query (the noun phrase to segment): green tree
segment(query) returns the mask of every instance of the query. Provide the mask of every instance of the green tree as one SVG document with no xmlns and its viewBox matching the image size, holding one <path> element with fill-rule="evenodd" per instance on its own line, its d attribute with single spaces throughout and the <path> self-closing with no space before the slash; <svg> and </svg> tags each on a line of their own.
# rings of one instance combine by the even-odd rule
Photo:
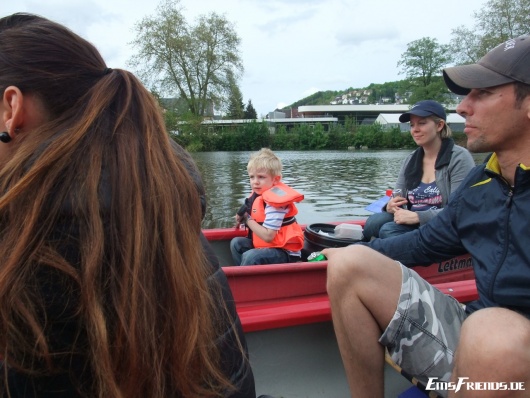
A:
<svg viewBox="0 0 530 398">
<path fill-rule="evenodd" d="M 245 117 L 244 107 L 242 95 L 241 91 L 232 73 L 228 73 L 229 85 L 229 92 L 227 113 L 226 117 L 229 119 L 241 119 Z"/>
<path fill-rule="evenodd" d="M 451 48 L 454 54 L 456 63 L 460 64 L 475 63 L 492 48 L 508 39 L 517 37 L 526 34 L 530 33 L 530 0 L 489 0 L 480 11 L 473 13 L 475 21 L 473 28 L 468 28 L 464 26 L 460 26 L 452 31 Z"/>
<path fill-rule="evenodd" d="M 417 102 L 422 100 L 429 99 L 437 101 L 441 103 L 448 103 L 450 99 L 447 94 L 448 94 L 448 90 L 446 85 L 441 76 L 436 76 L 429 85 L 410 88 L 412 93 L 408 99 L 407 98 L 408 103 L 413 104 Z"/>
<path fill-rule="evenodd" d="M 349 132 L 353 132 L 356 130 L 357 126 L 357 121 L 354 116 L 346 116 L 345 118 L 344 125 L 344 129 Z"/>
<path fill-rule="evenodd" d="M 271 135 L 272 148 L 280 150 L 280 149 L 285 150 L 289 150 L 294 149 L 294 146 L 291 142 L 292 138 L 292 134 L 288 133 L 285 125 L 282 125 L 277 128 L 275 133 Z"/>
<path fill-rule="evenodd" d="M 250 99 L 249 99 L 244 112 L 244 118 L 247 119 L 257 119 L 257 113 Z"/>
<path fill-rule="evenodd" d="M 451 61 L 450 46 L 439 44 L 436 39 L 427 37 L 408 43 L 406 52 L 401 55 L 401 58 L 397 65 L 403 69 L 399 73 L 404 73 L 409 81 L 416 82 L 419 86 L 426 87 L 433 83 L 434 76 L 441 76 L 443 67 L 447 66 Z"/>
<path fill-rule="evenodd" d="M 461 26 L 452 30 L 452 37 L 450 45 L 453 53 L 453 60 L 457 65 L 462 64 L 475 63 L 488 51 L 483 49 L 483 45 L 480 34 L 464 26 Z"/>
<path fill-rule="evenodd" d="M 365 144 L 371 149 L 378 149 L 383 148 L 383 141 L 384 131 L 382 125 L 378 123 L 373 124 L 368 126 L 362 126 L 359 128 L 365 130 Z"/>
<path fill-rule="evenodd" d="M 185 100 L 191 113 L 201 117 L 212 111 L 214 105 L 219 106 L 226 101 L 230 87 L 230 74 L 236 78 L 242 73 L 243 67 L 239 51 L 240 39 L 230 22 L 224 17 L 213 12 L 200 16 L 194 25 L 188 24 L 182 12 L 179 0 L 162 0 L 156 10 L 156 15 L 143 18 L 135 27 L 136 35 L 132 43 L 137 52 L 129 61 L 143 81 L 155 91 L 167 96 L 176 96 Z"/>
<path fill-rule="evenodd" d="M 312 129 L 315 127 L 304 123 L 303 123 L 296 126 L 291 129 L 291 134 L 295 134 L 297 137 L 296 149 L 300 150 L 307 150 L 311 149 L 311 142 L 313 133 Z"/>
<path fill-rule="evenodd" d="M 316 123 L 311 134 L 310 149 L 315 150 L 321 150 L 326 148 L 328 144 L 329 135 L 324 132 L 324 128 L 321 123 Z"/>
<path fill-rule="evenodd" d="M 243 131 L 244 139 L 249 145 L 249 150 L 258 150 L 263 147 L 269 147 L 271 142 L 271 136 L 267 124 L 264 122 L 258 122 L 254 120 L 248 123 L 244 123 L 243 127 Z"/>
</svg>

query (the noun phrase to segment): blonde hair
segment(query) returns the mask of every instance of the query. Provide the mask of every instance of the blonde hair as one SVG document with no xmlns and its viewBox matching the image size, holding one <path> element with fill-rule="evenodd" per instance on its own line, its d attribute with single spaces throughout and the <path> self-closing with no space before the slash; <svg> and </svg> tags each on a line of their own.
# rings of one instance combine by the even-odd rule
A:
<svg viewBox="0 0 530 398">
<path fill-rule="evenodd" d="M 252 154 L 247 165 L 247 171 L 263 169 L 268 171 L 273 177 L 277 176 L 281 176 L 283 167 L 280 159 L 275 155 L 273 151 L 268 148 L 263 148 L 257 152 Z"/>
<path fill-rule="evenodd" d="M 436 125 L 441 121 L 443 121 L 444 125 L 441 131 L 439 132 L 441 139 L 450 138 L 452 135 L 452 131 L 445 120 L 439 117 L 435 116 L 430 116 L 430 118 L 434 121 Z"/>
</svg>

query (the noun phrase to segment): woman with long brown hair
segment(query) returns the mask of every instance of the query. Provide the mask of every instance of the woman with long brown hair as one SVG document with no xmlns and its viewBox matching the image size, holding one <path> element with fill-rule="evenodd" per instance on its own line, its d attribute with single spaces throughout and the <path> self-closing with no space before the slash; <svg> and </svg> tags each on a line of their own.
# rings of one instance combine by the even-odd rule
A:
<svg viewBox="0 0 530 398">
<path fill-rule="evenodd" d="M 134 76 L 125 70 L 108 68 L 95 47 L 61 25 L 33 14 L 15 14 L 0 19 L 0 91 L 2 95 L 0 129 L 0 320 L 1 391 L 3 395 L 33 397 L 181 397 L 210 396 L 255 397 L 254 381 L 246 356 L 246 346 L 227 282 L 201 236 L 201 181 L 193 162 L 180 147 L 170 141 L 155 100 Z"/>
</svg>

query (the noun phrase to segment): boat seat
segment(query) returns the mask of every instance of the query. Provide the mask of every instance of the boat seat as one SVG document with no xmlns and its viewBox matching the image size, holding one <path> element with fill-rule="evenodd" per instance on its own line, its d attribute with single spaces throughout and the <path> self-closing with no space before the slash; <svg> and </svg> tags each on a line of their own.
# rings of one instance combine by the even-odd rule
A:
<svg viewBox="0 0 530 398">
<path fill-rule="evenodd" d="M 294 326 L 319 322 L 331 321 L 331 310 L 328 296 L 325 291 L 303 296 L 271 297 L 261 301 L 257 300 L 245 301 L 235 294 L 236 308 L 245 332 L 250 332 Z M 468 280 L 434 284 L 439 290 L 454 297 L 460 302 L 464 303 L 477 299 L 478 295 L 474 279 Z M 261 284 L 260 289 L 267 288 Z"/>
<path fill-rule="evenodd" d="M 320 295 L 308 296 L 300 298 L 291 298 L 276 302 L 256 303 L 249 305 L 235 303 L 243 328 L 244 332 L 251 332 L 288 327 L 306 324 L 329 321 L 331 320 L 331 313 L 329 299 L 326 293 Z"/>
<path fill-rule="evenodd" d="M 476 285 L 475 279 L 470 279 L 468 280 L 440 283 L 434 284 L 440 291 L 444 293 L 452 296 L 456 299 L 461 303 L 469 302 L 478 299 L 478 293 Z"/>
</svg>

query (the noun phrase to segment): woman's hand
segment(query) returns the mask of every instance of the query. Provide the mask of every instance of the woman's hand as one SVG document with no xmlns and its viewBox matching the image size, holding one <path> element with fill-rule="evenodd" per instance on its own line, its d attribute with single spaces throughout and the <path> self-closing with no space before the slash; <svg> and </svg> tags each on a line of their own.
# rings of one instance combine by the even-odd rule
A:
<svg viewBox="0 0 530 398">
<path fill-rule="evenodd" d="M 407 199 L 403 197 L 392 197 L 387 204 L 386 209 L 387 213 L 395 214 L 395 213 L 398 209 L 403 210 L 403 206 L 407 204 Z"/>
<path fill-rule="evenodd" d="M 397 208 L 395 212 L 394 213 L 394 222 L 397 224 L 404 224 L 411 225 L 418 224 L 419 222 L 419 217 L 417 213 L 412 211 L 401 208 Z"/>
</svg>

